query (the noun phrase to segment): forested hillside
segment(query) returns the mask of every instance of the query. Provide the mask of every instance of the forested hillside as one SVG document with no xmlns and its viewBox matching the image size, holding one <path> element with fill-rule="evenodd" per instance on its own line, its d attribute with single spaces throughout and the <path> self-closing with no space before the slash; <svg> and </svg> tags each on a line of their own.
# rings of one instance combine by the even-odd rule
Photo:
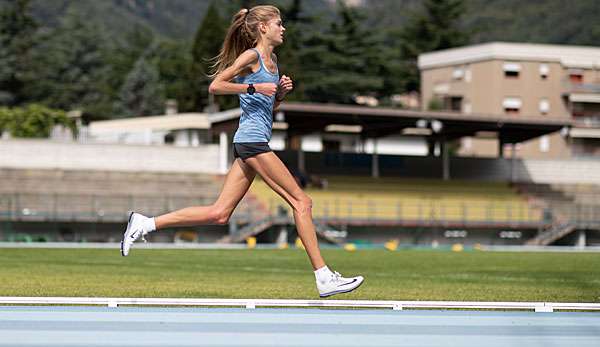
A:
<svg viewBox="0 0 600 347">
<path fill-rule="evenodd" d="M 590 0 L 566 1 L 562 0 L 465 0 L 465 15 L 462 20 L 464 27 L 474 33 L 470 42 L 507 41 L 591 45 L 600 45 L 600 1 Z M 35 18 L 48 25 L 56 25 L 60 16 L 64 15 L 69 7 L 77 8 L 86 18 L 104 23 L 109 30 L 117 35 L 131 29 L 134 24 L 145 25 L 152 28 L 158 33 L 174 39 L 191 39 L 204 16 L 211 0 L 103 0 L 99 1 L 83 0 L 32 0 L 32 6 Z M 364 10 L 369 22 L 379 27 L 402 26 L 421 5 L 422 0 L 367 0 Z M 329 0 L 302 0 L 302 7 L 308 15 L 320 14 L 326 17 L 331 16 L 334 11 Z M 273 3 L 279 5 L 289 5 L 293 0 L 257 1 L 222 0 L 217 2 L 222 14 L 228 16 L 245 3 Z M 0 4 L 7 3 L 13 0 L 0 0 Z"/>
<path fill-rule="evenodd" d="M 162 114 L 166 99 L 176 99 L 181 111 L 202 111 L 208 106 L 226 109 L 236 106 L 236 97 L 227 96 L 210 99 L 207 92 L 210 69 L 209 59 L 218 53 L 231 16 L 242 7 L 249 7 L 266 1 L 237 0 L 0 0 L 0 107 L 25 107 L 30 104 L 38 104 L 58 110 L 81 110 L 86 120 Z M 344 1 L 322 0 L 277 0 L 268 2 L 280 7 L 286 28 L 285 44 L 277 49 L 281 73 L 294 77 L 295 89 L 288 100 L 355 104 L 357 94 L 375 97 L 381 105 L 393 106 L 392 95 L 419 90 L 419 73 L 415 62 L 420 53 L 488 41 L 510 41 L 600 46 L 600 1 L 592 0 L 565 1 L 559 0 L 364 0 L 359 7 L 344 5 Z"/>
</svg>

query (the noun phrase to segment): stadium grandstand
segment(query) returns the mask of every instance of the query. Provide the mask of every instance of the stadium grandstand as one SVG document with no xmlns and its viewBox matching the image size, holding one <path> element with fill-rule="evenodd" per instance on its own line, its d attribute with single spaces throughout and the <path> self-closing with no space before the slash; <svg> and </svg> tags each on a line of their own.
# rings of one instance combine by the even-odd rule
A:
<svg viewBox="0 0 600 347">
<path fill-rule="evenodd" d="M 154 215 L 175 209 L 193 205 L 205 205 L 213 203 L 218 195 L 222 180 L 219 176 L 206 174 L 146 172 L 142 173 L 88 170 L 12 169 L 0 169 L 3 179 L 0 184 L 0 217 L 4 221 L 3 238 L 8 241 L 61 241 L 96 242 L 117 241 L 121 236 L 122 225 L 126 220 L 127 211 L 141 211 Z M 202 232 L 191 233 L 187 231 L 159 236 L 158 240 L 171 242 L 175 239 L 209 242 L 215 241 L 223 232 L 222 227 L 212 226 L 198 229 Z M 253 210 L 252 199 L 246 198 L 237 209 L 247 218 Z M 247 222 L 241 218 L 240 222 Z"/>
<path fill-rule="evenodd" d="M 583 158 L 549 160 L 518 158 L 513 155 L 481 158 L 455 156 L 451 148 L 453 141 L 469 133 L 496 132 L 500 140 L 499 155 L 509 146 L 570 127 L 569 120 L 404 110 L 350 106 L 286 103 L 276 118 L 277 135 L 284 139 L 283 146 L 273 145 L 277 153 L 313 199 L 313 210 L 318 233 L 324 242 L 335 244 L 381 245 L 391 241 L 404 245 L 430 246 L 460 244 L 522 245 L 529 244 L 594 245 L 598 243 L 597 200 L 600 166 L 596 160 Z M 134 210 L 153 215 L 191 205 L 206 205 L 215 201 L 223 183 L 224 167 L 231 158 L 229 141 L 236 127 L 240 111 L 230 110 L 219 114 L 178 118 L 169 114 L 166 127 L 159 118 L 149 120 L 163 135 L 175 131 L 197 141 L 191 146 L 156 144 L 126 144 L 107 141 L 111 127 L 124 131 L 118 124 L 92 125 L 105 133 L 99 142 L 87 137 L 84 143 L 35 140 L 3 140 L 4 151 L 0 157 L 3 181 L 0 185 L 0 213 L 3 241 L 118 241 L 128 212 Z M 263 243 L 286 243 L 295 240 L 293 218 L 285 203 L 258 178 L 226 226 L 206 226 L 179 229 L 151 235 L 154 241 L 238 243 L 253 237 Z M 416 145 L 422 145 L 425 155 L 409 153 Z M 143 133 L 132 119 L 127 126 Z M 202 129 L 202 136 L 188 136 L 198 129 Z"/>
</svg>

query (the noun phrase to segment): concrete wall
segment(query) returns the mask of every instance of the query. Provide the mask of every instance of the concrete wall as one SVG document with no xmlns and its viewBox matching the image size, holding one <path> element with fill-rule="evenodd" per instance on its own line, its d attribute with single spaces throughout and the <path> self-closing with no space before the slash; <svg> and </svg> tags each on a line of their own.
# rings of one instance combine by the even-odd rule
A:
<svg viewBox="0 0 600 347">
<path fill-rule="evenodd" d="M 149 146 L 106 144 L 84 144 L 69 142 L 60 142 L 45 140 L 12 140 L 0 140 L 0 167 L 7 168 L 40 169 L 127 171 L 132 172 L 143 171 L 166 172 L 185 172 L 219 174 L 219 145 L 211 144 L 190 148 L 183 148 L 168 146 Z"/>
</svg>

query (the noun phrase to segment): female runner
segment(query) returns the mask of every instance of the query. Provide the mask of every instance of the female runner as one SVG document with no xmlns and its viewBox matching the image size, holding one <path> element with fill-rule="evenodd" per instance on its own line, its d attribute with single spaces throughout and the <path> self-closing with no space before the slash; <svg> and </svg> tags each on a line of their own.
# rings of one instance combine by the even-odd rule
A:
<svg viewBox="0 0 600 347">
<path fill-rule="evenodd" d="M 152 218 L 132 212 L 121 245 L 122 256 L 128 255 L 133 242 L 151 232 L 169 227 L 190 226 L 206 224 L 226 224 L 235 208 L 247 191 L 257 174 L 291 206 L 297 230 L 310 260 L 315 274 L 317 288 L 321 297 L 352 291 L 361 285 L 364 280 L 362 276 L 346 278 L 328 268 L 320 252 L 312 217 L 312 200 L 299 186 L 279 158 L 273 153 L 268 144 L 271 138 L 273 111 L 293 88 L 293 79 L 284 75 L 279 77 L 276 54 L 272 50 L 283 43 L 285 29 L 282 24 L 279 10 L 273 6 L 257 6 L 250 9 L 243 9 L 234 15 L 220 53 L 216 58 L 214 79 L 209 88 L 209 92 L 216 95 L 238 94 L 242 111 L 238 129 L 233 138 L 233 152 L 235 159 L 227 175 L 220 195 L 215 203 L 209 206 L 199 206 L 189 207 Z"/>
</svg>

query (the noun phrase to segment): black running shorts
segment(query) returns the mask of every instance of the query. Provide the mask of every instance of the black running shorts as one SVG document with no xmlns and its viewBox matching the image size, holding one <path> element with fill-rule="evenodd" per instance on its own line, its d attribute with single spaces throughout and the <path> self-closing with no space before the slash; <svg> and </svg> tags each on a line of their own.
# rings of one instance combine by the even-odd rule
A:
<svg viewBox="0 0 600 347">
<path fill-rule="evenodd" d="M 251 143 L 233 143 L 233 152 L 234 158 L 240 158 L 244 161 L 247 159 L 262 153 L 270 152 L 272 151 L 267 142 L 253 142 Z"/>
</svg>

